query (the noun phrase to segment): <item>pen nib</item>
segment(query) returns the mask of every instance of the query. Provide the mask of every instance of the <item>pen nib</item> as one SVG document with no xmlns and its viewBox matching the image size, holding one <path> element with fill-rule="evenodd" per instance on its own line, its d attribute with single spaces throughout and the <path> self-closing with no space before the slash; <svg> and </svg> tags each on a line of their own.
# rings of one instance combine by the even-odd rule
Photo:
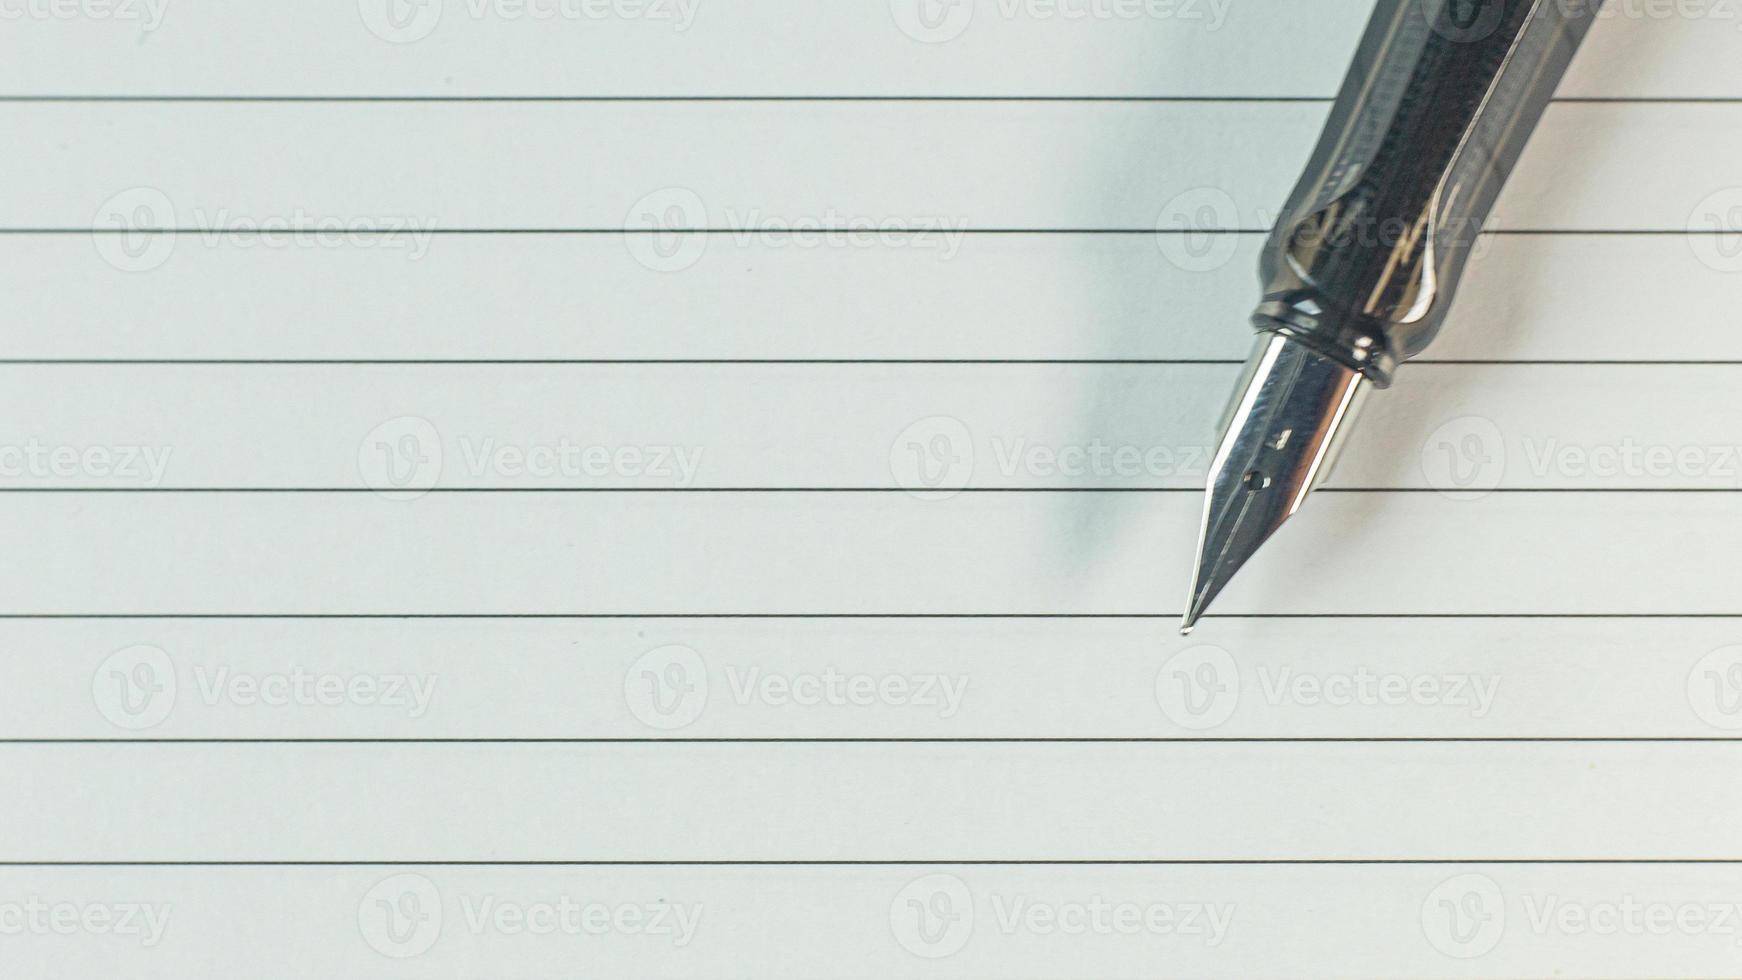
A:
<svg viewBox="0 0 1742 980">
<path fill-rule="evenodd" d="M 1210 469 L 1195 570 L 1181 632 L 1188 635 L 1208 608 L 1248 559 L 1297 511 L 1312 488 L 1328 473 L 1336 447 L 1366 386 L 1361 374 L 1286 337 L 1268 334 L 1260 339 L 1232 402 L 1220 445 Z"/>
</svg>

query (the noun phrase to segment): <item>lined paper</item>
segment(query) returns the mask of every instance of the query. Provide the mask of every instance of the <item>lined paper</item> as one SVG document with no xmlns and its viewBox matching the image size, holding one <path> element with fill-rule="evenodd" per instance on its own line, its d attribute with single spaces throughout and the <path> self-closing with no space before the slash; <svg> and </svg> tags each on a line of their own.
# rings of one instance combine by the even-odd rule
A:
<svg viewBox="0 0 1742 980">
<path fill-rule="evenodd" d="M 1167 597 L 1184 593 L 1187 573 L 1171 555 L 1196 543 L 1199 504 L 1192 493 L 970 493 L 943 502 L 899 493 L 750 493 L 434 493 L 406 505 L 368 493 L 27 493 L 8 500 L 20 523 L 9 531 L 9 544 L 43 559 L 4 578 L 8 612 L 79 614 L 94 589 L 109 599 L 104 611 L 139 614 L 611 614 L 1165 614 Z M 1471 501 L 1433 491 L 1388 495 L 1376 511 L 1372 493 L 1326 494 L 1316 524 L 1271 543 L 1279 555 L 1230 587 L 1219 609 L 1227 614 L 1736 613 L 1735 590 L 1708 569 L 1742 547 L 1742 535 L 1727 521 L 1729 494 L 1502 493 Z M 632 553 L 654 573 L 632 575 L 594 556 Z M 1431 549 L 1437 560 L 1430 588 L 1411 548 Z M 1302 581 L 1298 568 L 1332 563 L 1336 571 Z M 348 542 L 345 563 L 331 559 L 335 542 Z M 1528 560 L 1516 557 L 1523 542 L 1540 543 Z M 1600 537 L 1586 530 L 1605 521 L 1613 528 Z M 1173 624 L 1157 622 L 1158 642 Z"/>
<path fill-rule="evenodd" d="M 1729 669 L 1737 628 L 1725 619 L 1642 620 L 1446 618 L 1424 631 L 1410 616 L 1345 621 L 1304 615 L 1283 624 L 1237 618 L 1218 627 L 1214 646 L 1163 635 L 1143 619 L 918 617 L 765 619 L 624 617 L 588 619 L 302 619 L 269 623 L 247 618 L 12 619 L 3 628 L 11 656 L 0 692 L 4 736 L 92 739 L 129 735 L 142 738 L 667 739 L 976 739 L 1601 738 L 1727 738 L 1742 724 L 1709 680 Z M 172 656 L 190 710 L 168 711 L 155 724 L 118 728 L 133 718 L 108 689 L 95 712 L 65 710 L 91 695 L 92 679 Z M 263 710 L 262 694 L 247 689 L 247 679 L 329 676 L 382 678 L 371 701 L 305 697 L 311 710 Z M 691 699 L 625 699 L 625 680 L 655 672 L 679 662 L 700 681 Z M 1177 681 L 1207 665 L 1225 683 L 1222 695 L 1188 703 Z M 1395 652 L 1382 661 L 1346 639 L 1352 631 Z M 882 695 L 850 690 L 854 678 L 873 678 Z M 496 660 L 474 655 L 480 647 L 504 651 Z M 1419 698 L 1398 688 L 1420 684 Z"/>
<path fill-rule="evenodd" d="M 10 103 L 0 116 L 20 154 L 0 198 L 18 228 L 112 227 L 108 210 L 144 208 L 148 227 L 244 232 L 274 216 L 315 230 L 334 217 L 404 234 L 411 254 L 417 229 L 621 230 L 644 227 L 650 207 L 668 230 L 757 228 L 765 239 L 792 227 L 877 228 L 887 221 L 911 232 L 916 249 L 956 231 L 1009 229 L 1183 231 L 1267 229 L 1300 171 L 1279 149 L 1313 146 L 1328 110 L 1322 103 L 882 102 L 695 102 L 403 103 Z M 1742 179 L 1736 131 L 1742 112 L 1734 103 L 1571 103 L 1551 108 L 1490 224 L 1500 230 L 1685 232 L 1709 195 Z M 214 131 L 224 135 L 197 154 L 184 149 Z M 1567 159 L 1580 162 L 1579 179 L 1566 179 Z M 157 193 L 115 199 L 142 186 Z"/>
<path fill-rule="evenodd" d="M 123 17 L 20 20 L 2 47 L 6 89 L 29 95 L 271 96 L 474 97 L 529 96 L 1027 96 L 1328 98 L 1334 95 L 1371 7 L 1357 2 L 1314 9 L 1275 0 L 1179 0 L 1151 5 L 978 4 L 937 17 L 907 0 L 819 8 L 802 0 L 771 0 L 752 9 L 687 0 L 582 4 L 485 2 L 399 9 L 379 1 L 318 0 L 295 10 L 233 11 L 208 3 L 168 6 L 137 0 Z M 1724 2 L 1611 6 L 1589 41 L 1593 51 L 1568 79 L 1566 95 L 1593 98 L 1734 98 L 1742 88 L 1728 36 L 1742 16 Z"/>
<path fill-rule="evenodd" d="M 1230 588 L 1193 638 L 1174 635 L 1217 417 L 1247 349 L 1259 249 L 1321 126 L 1371 4 L 1196 0 L 1128 4 L 773 1 L 126 3 L 16 6 L 0 28 L 0 481 L 0 748 L 16 797 L 0 814 L 0 971 L 10 976 L 961 978 L 1730 976 L 1742 927 L 1734 770 L 1742 725 L 1742 607 L 1731 571 L 1742 548 L 1742 347 L 1730 313 L 1742 270 L 1742 10 L 1611 1 L 1503 198 L 1442 340 L 1374 401 L 1329 486 Z"/>
<path fill-rule="evenodd" d="M 0 236 L 0 278 L 16 312 L 0 321 L 8 349 L 25 359 L 334 360 L 1128 360 L 1242 360 L 1250 342 L 1243 329 L 1201 327 L 1246 322 L 1262 233 L 1203 237 L 1206 261 L 1192 261 L 1176 236 L 1073 234 L 963 235 L 952 255 L 941 239 L 930 248 L 793 249 L 752 238 L 713 235 L 680 276 L 642 265 L 624 235 L 444 235 L 412 263 L 400 249 L 259 249 L 240 239 L 177 235 L 149 276 L 119 271 L 80 234 Z M 1446 331 L 1421 360 L 1742 360 L 1742 335 L 1731 328 L 1726 301 L 1736 276 L 1725 256 L 1737 254 L 1728 236 L 1640 234 L 1491 236 L 1474 258 Z M 181 298 L 196 289 L 210 315 L 188 316 Z M 1675 330 L 1636 329 L 1661 319 Z M 1638 289 L 1635 274 L 1662 288 Z"/>
<path fill-rule="evenodd" d="M 926 499 L 964 490 L 1200 490 L 1213 454 L 1221 403 L 1238 379 L 1239 365 L 1219 363 L 1071 364 L 646 364 L 629 373 L 621 364 L 459 365 L 35 365 L 0 368 L 0 443 L 97 447 L 106 466 L 60 467 L 22 453 L 0 464 L 0 486 L 9 489 L 209 489 L 378 491 L 396 496 L 429 490 L 568 491 L 818 490 L 903 491 Z M 1742 394 L 1742 364 L 1667 365 L 1646 374 L 1632 364 L 1425 364 L 1412 370 L 1406 388 L 1379 394 L 1362 440 L 1338 465 L 1332 488 L 1443 491 L 1462 497 L 1500 490 L 1713 490 L 1742 488 Z M 1622 388 L 1655 408 L 1649 415 L 1613 394 Z"/>
<path fill-rule="evenodd" d="M 9 836 L 30 840 L 50 859 L 68 856 L 57 844 L 77 842 L 81 856 L 105 860 L 248 860 L 255 850 L 231 834 L 212 839 L 187 813 L 223 813 L 242 827 L 269 823 L 285 857 L 316 853 L 330 860 L 419 861 L 432 852 L 536 862 L 584 840 L 599 861 L 634 860 L 654 852 L 672 861 L 756 861 L 777 847 L 794 860 L 1000 861 L 1014 849 L 1059 860 L 1400 858 L 1430 860 L 1467 853 L 1516 858 L 1577 858 L 1631 847 L 1642 858 L 1672 858 L 1737 846 L 1735 824 L 1706 817 L 1738 805 L 1742 790 L 1722 782 L 1690 797 L 1681 768 L 1663 766 L 1657 746 L 1617 746 L 1596 765 L 1582 746 L 1037 746 L 788 746 L 762 749 L 751 761 L 735 746 L 419 746 L 384 755 L 367 746 L 203 746 L 160 747 L 138 757 L 107 747 L 30 748 L 12 768 L 33 802 L 6 817 Z M 132 786 L 130 813 L 69 804 L 92 780 Z M 1436 815 L 1479 791 L 1492 818 L 1449 827 Z M 1682 750 L 1683 765 L 1695 769 L 1725 766 L 1732 748 L 1706 744 Z M 1357 819 L 1341 805 L 1346 796 L 1371 798 L 1387 793 L 1388 807 Z M 364 814 L 353 801 L 391 786 L 395 798 Z M 712 800 L 710 820 L 672 803 L 685 795 Z M 302 803 L 288 813 L 274 793 L 293 793 Z M 1289 835 L 1276 836 L 1275 821 L 1289 811 Z M 1585 813 L 1601 808 L 1605 822 L 1584 822 Z M 337 839 L 331 821 L 342 813 L 346 825 Z M 1638 790 L 1617 800 L 1618 783 Z"/>
</svg>

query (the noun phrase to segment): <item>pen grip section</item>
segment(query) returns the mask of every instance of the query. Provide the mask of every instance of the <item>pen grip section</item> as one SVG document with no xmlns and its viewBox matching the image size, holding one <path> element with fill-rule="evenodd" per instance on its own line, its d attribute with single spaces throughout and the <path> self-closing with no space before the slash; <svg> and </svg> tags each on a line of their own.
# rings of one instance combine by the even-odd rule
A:
<svg viewBox="0 0 1742 980">
<path fill-rule="evenodd" d="M 1425 350 L 1443 322 L 1471 251 L 1503 187 L 1594 18 L 1598 0 L 1380 0 L 1312 160 L 1273 233 L 1264 260 L 1265 297 L 1254 319 L 1259 329 L 1292 336 L 1387 385 L 1397 364 Z"/>
</svg>

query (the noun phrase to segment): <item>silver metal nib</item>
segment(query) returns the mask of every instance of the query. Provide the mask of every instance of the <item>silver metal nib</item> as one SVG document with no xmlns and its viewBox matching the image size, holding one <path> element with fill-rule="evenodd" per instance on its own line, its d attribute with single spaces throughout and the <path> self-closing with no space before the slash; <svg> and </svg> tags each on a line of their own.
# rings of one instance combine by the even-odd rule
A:
<svg viewBox="0 0 1742 980">
<path fill-rule="evenodd" d="M 1329 474 L 1339 442 L 1369 385 L 1359 373 L 1283 335 L 1261 335 L 1226 416 L 1221 443 L 1211 465 L 1196 567 L 1181 632 L 1188 635 L 1210 604 L 1259 547 L 1298 510 L 1310 491 Z"/>
</svg>

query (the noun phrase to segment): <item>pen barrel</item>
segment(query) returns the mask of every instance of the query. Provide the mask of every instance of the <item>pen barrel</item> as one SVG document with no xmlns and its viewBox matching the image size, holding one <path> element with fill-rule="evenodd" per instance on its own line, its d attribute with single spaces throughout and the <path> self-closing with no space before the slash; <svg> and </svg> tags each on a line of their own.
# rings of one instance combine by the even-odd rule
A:
<svg viewBox="0 0 1742 980">
<path fill-rule="evenodd" d="M 1481 228 L 1594 18 L 1601 0 L 1380 0 L 1313 156 L 1270 238 L 1261 270 L 1265 296 L 1253 319 L 1259 331 L 1285 334 L 1358 370 L 1380 386 L 1388 386 L 1397 365 L 1423 351 L 1440 329 Z"/>
</svg>

